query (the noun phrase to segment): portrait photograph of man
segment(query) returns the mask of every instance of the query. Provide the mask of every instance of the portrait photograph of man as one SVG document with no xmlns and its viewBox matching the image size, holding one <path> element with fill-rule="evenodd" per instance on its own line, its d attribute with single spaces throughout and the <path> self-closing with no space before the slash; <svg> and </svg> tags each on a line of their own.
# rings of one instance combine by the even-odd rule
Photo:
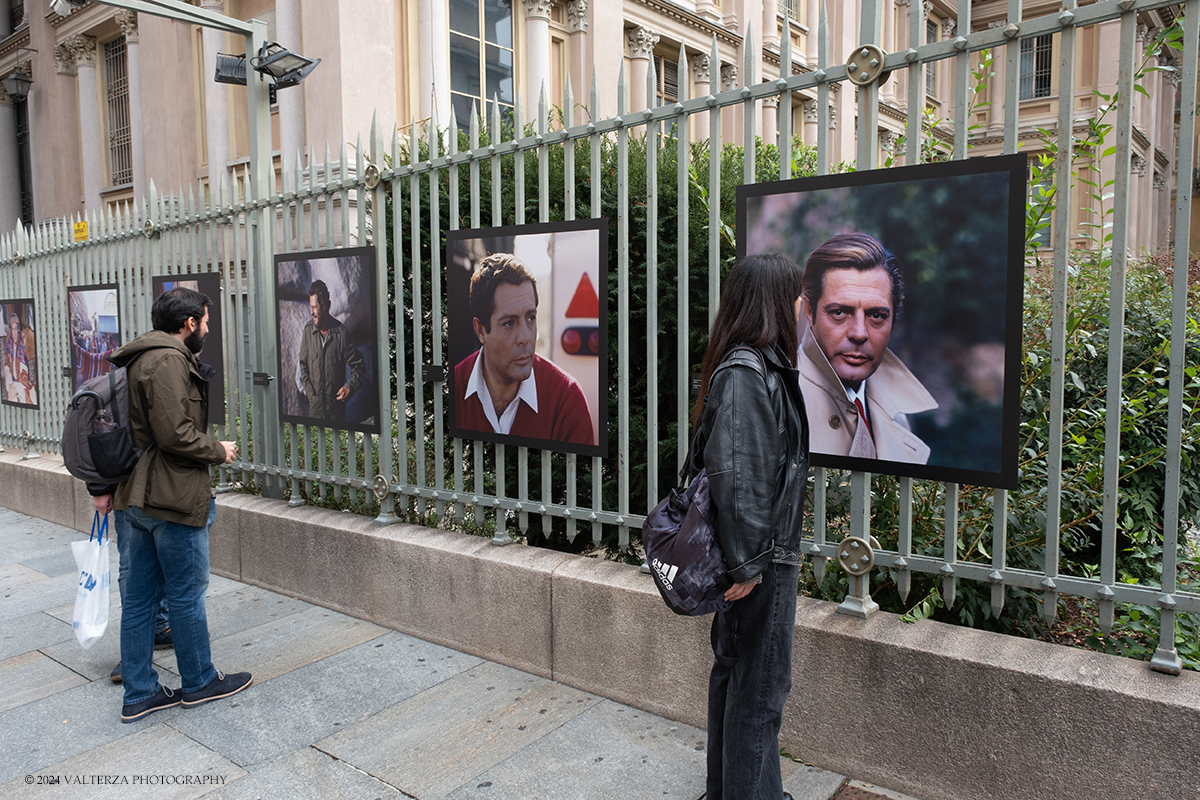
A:
<svg viewBox="0 0 1200 800">
<path fill-rule="evenodd" d="M 283 421 L 368 432 L 379 432 L 376 343 L 377 327 L 374 303 L 375 256 L 373 247 L 276 255 L 276 284 L 279 315 L 280 401 Z"/>
<path fill-rule="evenodd" d="M 86 381 L 105 374 L 114 366 L 107 358 L 120 344 L 120 320 L 118 287 L 114 283 L 109 285 L 68 287 L 68 301 L 71 350 L 72 394 Z"/>
<path fill-rule="evenodd" d="M 37 354 L 34 306 L 32 299 L 0 302 L 0 309 L 4 322 L 3 365 L 0 371 L 0 399 L 6 404 L 31 408 L 38 408 Z"/>
<path fill-rule="evenodd" d="M 1024 160 L 1009 156 L 756 185 L 739 189 L 739 246 L 747 254 L 777 252 L 789 256 L 804 269 L 797 368 L 808 419 L 813 464 L 818 465 L 1006 488 L 1015 486 L 1023 261 L 1023 205 L 1026 178 Z"/>
<path fill-rule="evenodd" d="M 604 306 L 598 288 L 606 285 L 601 247 L 606 240 L 606 220 L 586 221 L 451 233 L 448 244 L 452 412 L 450 429 L 455 436 L 591 455 L 599 455 L 603 446 Z"/>
<path fill-rule="evenodd" d="M 202 351 L 197 355 L 198 361 L 212 368 L 213 374 L 208 378 L 209 404 L 209 424 L 225 424 L 225 403 L 223 330 L 223 306 L 221 290 L 221 276 L 217 273 L 202 274 L 171 276 L 157 276 L 153 278 L 153 292 L 155 297 L 173 288 L 180 287 L 200 292 L 213 301 L 209 307 L 208 334 L 205 338 Z"/>
</svg>

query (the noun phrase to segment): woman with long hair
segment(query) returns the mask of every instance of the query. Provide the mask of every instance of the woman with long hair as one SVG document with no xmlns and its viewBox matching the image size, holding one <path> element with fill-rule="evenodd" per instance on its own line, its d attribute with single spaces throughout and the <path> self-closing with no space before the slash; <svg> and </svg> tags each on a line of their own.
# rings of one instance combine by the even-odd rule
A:
<svg viewBox="0 0 1200 800">
<path fill-rule="evenodd" d="M 716 614 L 712 631 L 714 661 L 709 682 L 707 800 L 777 800 L 783 797 L 778 738 L 784 704 L 791 687 L 791 656 L 798 587 L 801 531 L 808 470 L 808 429 L 796 368 L 802 271 L 794 262 L 781 255 L 753 255 L 739 261 L 728 275 L 703 362 L 700 394 L 692 417 L 705 438 L 701 453 L 693 456 L 692 469 L 706 468 L 716 515 L 716 530 L 733 586 L 725 594 L 731 609 Z"/>
</svg>

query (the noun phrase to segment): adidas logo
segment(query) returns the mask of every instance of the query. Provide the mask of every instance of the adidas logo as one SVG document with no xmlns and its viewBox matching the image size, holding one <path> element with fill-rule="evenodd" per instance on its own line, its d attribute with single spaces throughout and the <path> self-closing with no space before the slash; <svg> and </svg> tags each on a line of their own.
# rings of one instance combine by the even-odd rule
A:
<svg viewBox="0 0 1200 800">
<path fill-rule="evenodd" d="M 672 583 L 678 572 L 678 566 L 665 564 L 656 558 L 652 563 L 651 567 L 667 589 L 670 590 L 673 588 Z"/>
</svg>

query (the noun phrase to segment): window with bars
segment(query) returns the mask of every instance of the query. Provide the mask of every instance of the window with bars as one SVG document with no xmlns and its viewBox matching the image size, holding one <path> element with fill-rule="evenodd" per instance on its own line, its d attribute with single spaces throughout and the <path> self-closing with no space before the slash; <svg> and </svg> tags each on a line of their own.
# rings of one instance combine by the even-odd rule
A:
<svg viewBox="0 0 1200 800">
<path fill-rule="evenodd" d="M 15 31 L 27 24 L 25 13 L 25 9 L 23 0 L 16 0 L 11 3 L 9 8 L 10 20 L 10 30 Z"/>
<path fill-rule="evenodd" d="M 938 62 L 932 61 L 925 64 L 926 74 L 926 94 L 930 97 L 937 97 L 937 78 Z M 938 24 L 934 20 L 926 19 L 926 44 L 938 41 Z"/>
<path fill-rule="evenodd" d="M 27 100 L 14 101 L 14 109 L 16 113 L 16 138 L 18 154 L 18 186 L 20 197 L 20 206 L 21 222 L 26 226 L 32 226 L 34 221 L 32 168 L 28 109 Z"/>
<path fill-rule="evenodd" d="M 654 62 L 656 89 L 656 107 L 677 102 L 679 98 L 678 83 L 678 63 L 662 56 L 655 55 L 653 58 Z"/>
<path fill-rule="evenodd" d="M 1048 97 L 1051 93 L 1052 57 L 1052 34 L 1045 34 L 1021 41 L 1019 95 L 1021 100 Z"/>
<path fill-rule="evenodd" d="M 800 21 L 800 4 L 801 0 L 779 0 L 779 10 L 787 14 L 788 17 L 798 22 Z"/>
<path fill-rule="evenodd" d="M 104 44 L 107 120 L 107 129 L 110 185 L 115 186 L 130 184 L 133 180 L 130 112 L 126 42 L 123 36 Z"/>
<path fill-rule="evenodd" d="M 511 118 L 515 100 L 513 33 L 513 12 L 511 0 L 449 0 L 450 33 L 449 41 L 451 100 L 458 126 L 464 130 L 468 129 L 473 104 L 484 117 L 484 124 L 490 124 L 493 101 L 500 106 L 502 117 Z"/>
</svg>

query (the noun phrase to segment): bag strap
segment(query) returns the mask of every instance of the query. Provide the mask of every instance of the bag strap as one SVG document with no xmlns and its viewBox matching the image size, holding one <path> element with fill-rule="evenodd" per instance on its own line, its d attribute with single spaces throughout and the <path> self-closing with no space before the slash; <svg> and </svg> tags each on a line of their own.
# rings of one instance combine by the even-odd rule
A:
<svg viewBox="0 0 1200 800">
<path fill-rule="evenodd" d="M 686 483 L 691 473 L 693 454 L 702 451 L 709 435 L 704 425 L 704 414 L 703 408 L 691 438 L 683 466 L 680 471 L 680 481 Z M 710 377 L 710 386 L 712 378 L 723 369 L 730 365 L 730 356 L 737 352 L 742 351 L 754 353 L 761 365 L 761 355 L 757 349 L 746 345 L 738 345 L 727 352 Z"/>
</svg>

